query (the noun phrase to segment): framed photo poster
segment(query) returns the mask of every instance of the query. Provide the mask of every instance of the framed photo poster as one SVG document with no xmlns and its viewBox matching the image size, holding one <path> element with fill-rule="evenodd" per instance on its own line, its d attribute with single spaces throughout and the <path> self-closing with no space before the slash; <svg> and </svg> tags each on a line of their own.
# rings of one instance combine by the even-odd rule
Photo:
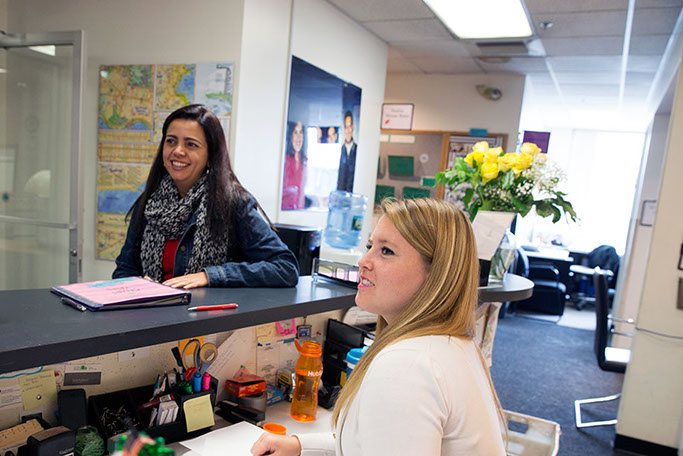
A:
<svg viewBox="0 0 683 456">
<path fill-rule="evenodd" d="M 334 190 L 353 191 L 357 148 L 358 128 L 360 117 L 361 89 L 297 57 L 292 56 L 286 135 L 283 147 L 284 159 L 281 210 L 327 210 L 329 195 Z"/>
</svg>

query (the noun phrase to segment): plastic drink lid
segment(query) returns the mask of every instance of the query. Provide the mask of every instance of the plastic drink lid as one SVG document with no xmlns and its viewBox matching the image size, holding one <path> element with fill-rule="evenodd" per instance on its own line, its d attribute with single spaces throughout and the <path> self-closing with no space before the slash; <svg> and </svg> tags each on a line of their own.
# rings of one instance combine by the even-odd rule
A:
<svg viewBox="0 0 683 456">
<path fill-rule="evenodd" d="M 368 346 L 364 346 L 363 348 L 355 348 L 350 350 L 347 354 L 346 359 L 347 363 L 353 364 L 353 365 L 357 364 L 362 355 L 368 348 Z"/>
<path fill-rule="evenodd" d="M 282 435 L 286 435 L 287 428 L 284 426 L 280 424 L 276 423 L 267 423 L 263 425 L 263 429 L 268 432 L 273 434 Z"/>
</svg>

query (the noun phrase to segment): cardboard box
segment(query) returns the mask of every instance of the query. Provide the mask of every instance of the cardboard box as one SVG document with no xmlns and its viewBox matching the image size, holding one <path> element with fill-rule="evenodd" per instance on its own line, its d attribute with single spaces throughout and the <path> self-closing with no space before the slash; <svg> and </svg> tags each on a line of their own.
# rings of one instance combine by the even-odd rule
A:
<svg viewBox="0 0 683 456">
<path fill-rule="evenodd" d="M 226 380 L 225 391 L 237 398 L 257 394 L 265 391 L 266 385 L 265 380 L 261 377 L 251 374 L 250 374 Z"/>
</svg>

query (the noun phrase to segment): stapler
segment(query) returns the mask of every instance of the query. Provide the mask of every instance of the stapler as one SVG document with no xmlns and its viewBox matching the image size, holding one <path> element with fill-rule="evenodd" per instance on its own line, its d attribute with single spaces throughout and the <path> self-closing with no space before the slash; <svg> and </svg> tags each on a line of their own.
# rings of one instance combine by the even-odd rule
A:
<svg viewBox="0 0 683 456">
<path fill-rule="evenodd" d="M 258 426 L 262 424 L 265 420 L 265 412 L 257 409 L 235 403 L 228 400 L 223 400 L 217 404 L 219 409 L 215 412 L 217 415 L 234 424 L 241 421 L 247 421 Z"/>
</svg>

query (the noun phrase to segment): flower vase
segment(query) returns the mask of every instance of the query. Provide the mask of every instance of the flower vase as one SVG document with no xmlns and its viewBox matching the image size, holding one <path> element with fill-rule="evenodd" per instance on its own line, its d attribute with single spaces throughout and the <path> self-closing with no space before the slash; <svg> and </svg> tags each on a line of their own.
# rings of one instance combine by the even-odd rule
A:
<svg viewBox="0 0 683 456">
<path fill-rule="evenodd" d="M 489 284 L 498 284 L 502 282 L 505 274 L 514 260 L 517 249 L 517 243 L 515 235 L 508 229 L 506 229 L 505 233 L 491 261 L 489 276 L 488 280 Z"/>
</svg>

